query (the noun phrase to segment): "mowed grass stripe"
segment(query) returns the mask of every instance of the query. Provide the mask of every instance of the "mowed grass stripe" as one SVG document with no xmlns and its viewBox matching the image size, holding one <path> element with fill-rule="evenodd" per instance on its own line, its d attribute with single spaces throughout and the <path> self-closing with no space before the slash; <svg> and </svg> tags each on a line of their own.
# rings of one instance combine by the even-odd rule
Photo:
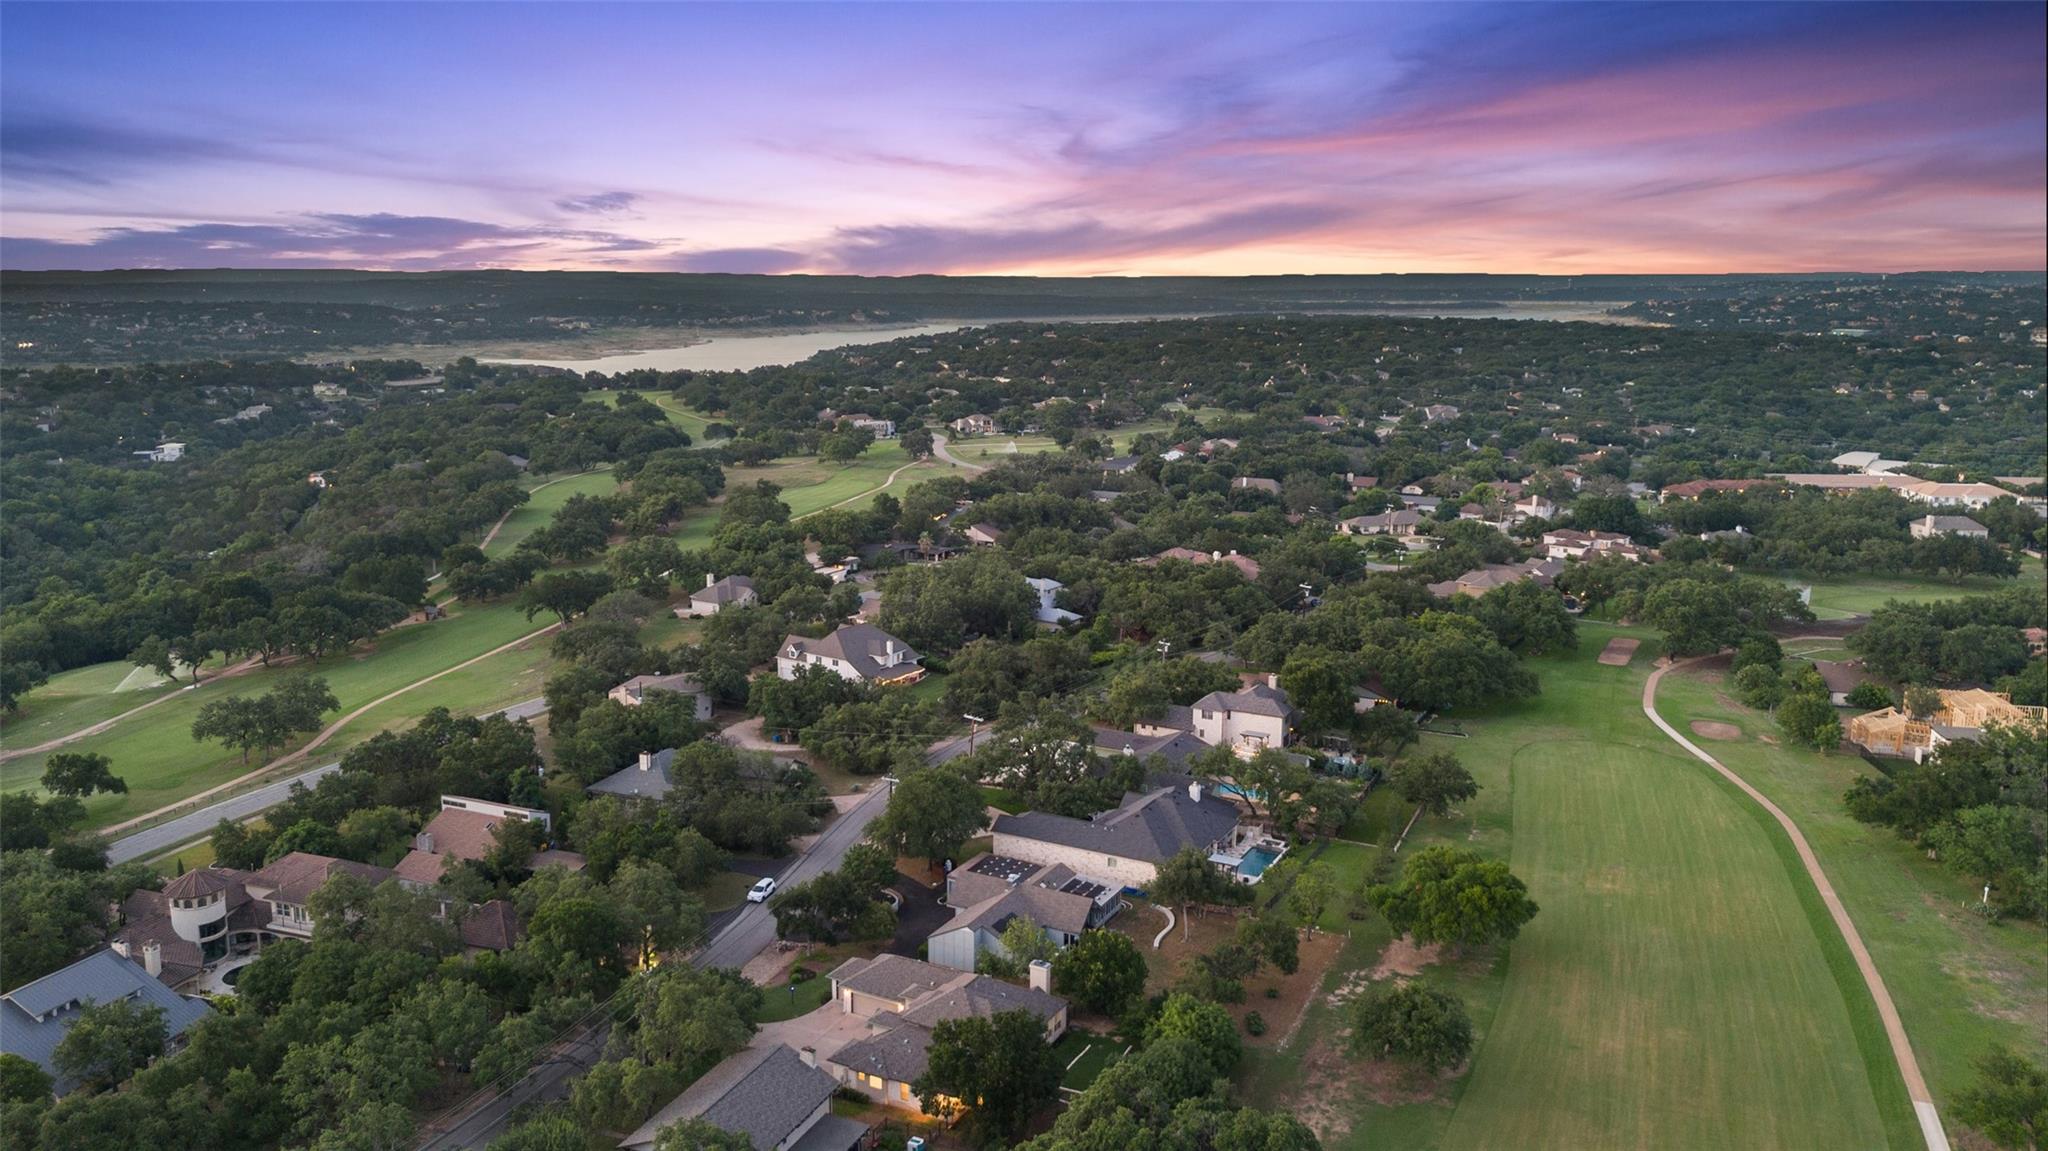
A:
<svg viewBox="0 0 2048 1151">
<path fill-rule="evenodd" d="M 1506 990 L 1442 1144 L 1450 1148 L 1878 1148 L 1890 1145 L 1842 993 L 1789 877 L 1768 838 L 1740 806 L 1682 759 L 1634 745 L 1560 741 L 1525 745 L 1513 757 L 1514 864 L 1543 909 L 1512 947 Z"/>
<path fill-rule="evenodd" d="M 1956 1092 L 1977 1079 L 1973 1061 L 1995 1043 L 2010 1043 L 2039 1061 L 2048 1058 L 2048 929 L 2016 918 L 1992 922 L 1967 910 L 1979 895 L 1977 885 L 1948 871 L 1888 829 L 1859 823 L 1847 814 L 1841 796 L 1855 779 L 1877 773 L 1858 756 L 1842 753 L 1826 755 L 1757 738 L 1778 736 L 1771 718 L 1728 699 L 1720 672 L 1692 669 L 1665 677 L 1658 691 L 1658 712 L 1682 731 L 1695 719 L 1731 723 L 1745 732 L 1745 739 L 1703 743 L 1715 756 L 1782 807 L 1800 826 L 1875 960 L 1905 1024 L 1918 1061 L 1944 1113 Z"/>
</svg>

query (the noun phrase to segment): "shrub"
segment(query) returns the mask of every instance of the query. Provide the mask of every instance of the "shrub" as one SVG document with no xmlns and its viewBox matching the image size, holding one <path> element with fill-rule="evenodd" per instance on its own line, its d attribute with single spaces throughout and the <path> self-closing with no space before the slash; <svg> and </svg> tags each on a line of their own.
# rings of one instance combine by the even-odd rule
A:
<svg viewBox="0 0 2048 1151">
<path fill-rule="evenodd" d="M 1260 1012 L 1253 1011 L 1246 1014 L 1244 1021 L 1244 1026 L 1247 1033 L 1253 1036 L 1260 1036 L 1266 1033 L 1267 1026 Z"/>
</svg>

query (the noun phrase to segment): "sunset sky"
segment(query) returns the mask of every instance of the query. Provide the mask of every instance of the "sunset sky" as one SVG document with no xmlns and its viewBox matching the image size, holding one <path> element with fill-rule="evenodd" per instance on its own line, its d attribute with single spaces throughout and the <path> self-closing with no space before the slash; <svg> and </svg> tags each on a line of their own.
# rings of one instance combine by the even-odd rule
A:
<svg viewBox="0 0 2048 1151">
<path fill-rule="evenodd" d="M 990 5 L 220 4 L 5 4 L 0 9 L 0 259 L 6 269 L 148 267 L 591 268 L 754 272 L 1140 274 L 1435 271 L 1652 272 L 2042 268 L 2048 261 L 2044 5 Z"/>
</svg>

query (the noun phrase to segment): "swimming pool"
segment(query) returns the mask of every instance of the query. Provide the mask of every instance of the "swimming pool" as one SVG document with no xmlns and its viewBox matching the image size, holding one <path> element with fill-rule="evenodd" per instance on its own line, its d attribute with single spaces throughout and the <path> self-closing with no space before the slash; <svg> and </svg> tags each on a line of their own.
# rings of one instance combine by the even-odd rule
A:
<svg viewBox="0 0 2048 1151">
<path fill-rule="evenodd" d="M 1253 879 L 1260 877 L 1268 867 L 1280 857 L 1280 853 L 1266 848 L 1254 848 L 1247 852 L 1236 870 L 1240 876 Z"/>
</svg>

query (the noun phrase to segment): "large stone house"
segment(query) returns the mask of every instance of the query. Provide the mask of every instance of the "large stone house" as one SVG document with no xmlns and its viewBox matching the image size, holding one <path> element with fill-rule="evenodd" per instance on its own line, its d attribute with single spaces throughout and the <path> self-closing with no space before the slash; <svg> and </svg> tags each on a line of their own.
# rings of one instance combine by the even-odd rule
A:
<svg viewBox="0 0 2048 1151">
<path fill-rule="evenodd" d="M 821 666 L 851 681 L 875 684 L 911 684 L 922 678 L 921 656 L 906 644 L 874 625 L 853 624 L 842 626 L 820 640 L 791 634 L 786 638 L 776 656 L 778 677 L 793 680 L 805 666 Z"/>
<path fill-rule="evenodd" d="M 442 808 L 414 838 L 414 846 L 394 867 L 395 877 L 417 888 L 438 886 L 451 862 L 483 860 L 497 845 L 497 829 L 506 822 L 531 822 L 551 832 L 551 817 L 548 811 L 468 797 L 443 795 L 441 799 Z M 529 863 L 535 869 L 553 864 L 580 871 L 586 863 L 581 855 L 568 851 L 542 850 Z"/>
<path fill-rule="evenodd" d="M 1199 782 L 1163 777 L 1145 792 L 1126 794 L 1117 807 L 1085 819 L 1043 812 L 1000 815 L 993 824 L 992 853 L 1003 857 L 1046 865 L 1064 865 L 1078 875 L 1103 878 L 1120 887 L 1143 888 L 1156 877 L 1158 865 L 1188 847 L 1210 855 L 1226 852 L 1240 836 L 1241 808 L 1209 791 Z"/>
<path fill-rule="evenodd" d="M 1228 747 L 1246 759 L 1263 749 L 1285 747 L 1296 713 L 1285 691 L 1269 678 L 1233 692 L 1212 692 L 1187 707 L 1169 706 L 1163 716 L 1134 724 L 1135 735 L 1156 737 L 1183 731 L 1210 746 Z"/>
</svg>

